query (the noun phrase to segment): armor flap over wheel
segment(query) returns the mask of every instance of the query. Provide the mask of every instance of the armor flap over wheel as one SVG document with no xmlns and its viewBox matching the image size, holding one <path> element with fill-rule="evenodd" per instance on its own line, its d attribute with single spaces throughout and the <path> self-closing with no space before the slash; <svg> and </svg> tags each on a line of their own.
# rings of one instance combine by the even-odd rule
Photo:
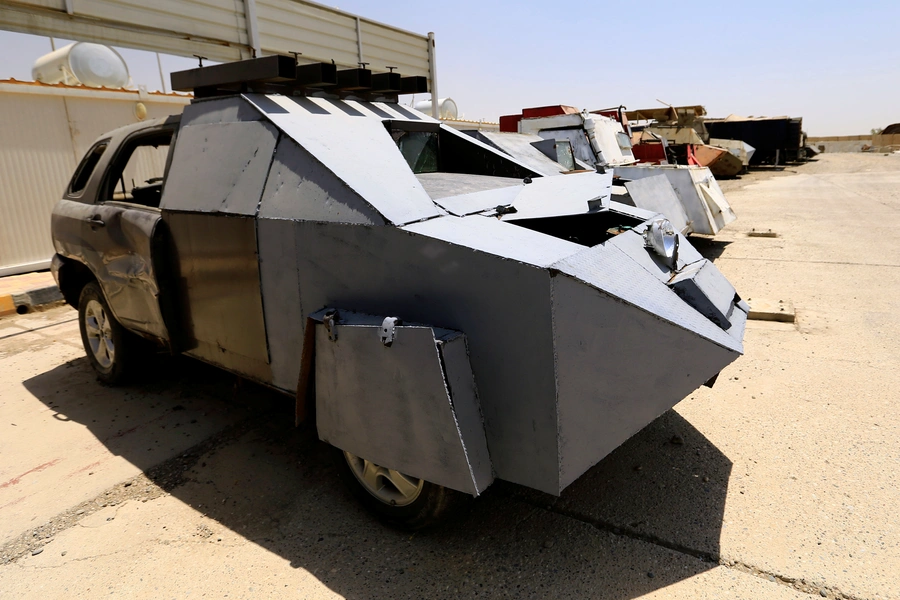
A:
<svg viewBox="0 0 900 600">
<path fill-rule="evenodd" d="M 310 316 L 315 325 L 315 376 L 316 422 L 320 439 L 350 454 L 390 470 L 455 490 L 477 496 L 494 481 L 474 379 L 469 362 L 465 336 L 459 332 L 413 324 L 403 324 L 396 318 L 375 317 L 347 311 L 325 310 Z"/>
</svg>

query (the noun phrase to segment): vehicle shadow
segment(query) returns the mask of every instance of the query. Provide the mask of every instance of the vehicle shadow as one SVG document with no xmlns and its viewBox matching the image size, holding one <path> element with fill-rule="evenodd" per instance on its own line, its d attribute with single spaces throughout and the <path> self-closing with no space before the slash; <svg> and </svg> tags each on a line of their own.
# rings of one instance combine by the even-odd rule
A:
<svg viewBox="0 0 900 600">
<path fill-rule="evenodd" d="M 727 240 L 720 240 L 713 238 L 693 236 L 690 239 L 691 245 L 705 258 L 712 262 L 719 258 L 723 254 L 725 250 L 732 242 Z"/>
<path fill-rule="evenodd" d="M 224 526 L 314 575 L 322 583 L 345 598 L 499 596 L 635 598 L 715 568 L 731 461 L 674 410 L 664 414 L 586 473 L 557 498 L 500 481 L 441 527 L 415 533 L 402 532 L 379 523 L 347 493 L 338 477 L 334 450 L 317 440 L 313 427 L 293 428 L 293 403 L 286 397 L 250 383 L 235 384 L 236 377 L 187 359 L 170 360 L 160 377 L 123 388 L 106 389 L 101 402 L 84 402 L 84 387 L 72 384 L 73 377 L 93 382 L 85 359 L 77 359 L 23 382 L 28 390 L 52 409 L 85 426 L 114 453 L 132 462 L 173 496 Z M 127 423 L 110 424 L 109 414 L 147 390 L 165 414 L 180 413 L 196 398 L 216 398 L 222 411 L 246 411 L 243 423 L 161 464 L 153 464 L 146 451 L 163 434 L 159 428 L 139 428 L 127 436 L 115 436 Z"/>
</svg>

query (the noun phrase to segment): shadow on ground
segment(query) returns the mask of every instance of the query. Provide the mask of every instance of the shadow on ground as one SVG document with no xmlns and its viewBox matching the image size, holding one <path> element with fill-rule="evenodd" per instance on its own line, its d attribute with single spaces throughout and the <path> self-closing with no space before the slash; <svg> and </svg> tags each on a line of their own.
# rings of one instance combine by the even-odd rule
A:
<svg viewBox="0 0 900 600">
<path fill-rule="evenodd" d="M 723 254 L 728 245 L 732 243 L 731 241 L 694 236 L 691 236 L 690 241 L 691 245 L 705 258 L 713 262 Z"/>
<path fill-rule="evenodd" d="M 594 467 L 557 498 L 499 481 L 442 527 L 412 534 L 385 527 L 360 508 L 338 481 L 333 449 L 318 441 L 312 428 L 295 429 L 290 399 L 184 357 L 161 363 L 161 376 L 118 389 L 97 401 L 85 401 L 84 386 L 72 385 L 73 379 L 93 381 L 86 359 L 77 359 L 24 382 L 29 391 L 56 411 L 85 426 L 114 453 L 132 462 L 172 495 L 249 540 L 286 559 L 293 568 L 303 568 L 336 593 L 347 598 L 497 596 L 554 598 L 584 597 L 629 599 L 669 586 L 715 567 L 731 461 L 675 411 L 668 411 Z M 122 437 L 122 410 L 148 392 L 170 412 L 189 410 L 193 397 L 217 397 L 224 411 L 247 410 L 247 419 L 162 465 L 150 464 L 146 449 L 158 441 L 159 428 L 144 428 Z"/>
</svg>

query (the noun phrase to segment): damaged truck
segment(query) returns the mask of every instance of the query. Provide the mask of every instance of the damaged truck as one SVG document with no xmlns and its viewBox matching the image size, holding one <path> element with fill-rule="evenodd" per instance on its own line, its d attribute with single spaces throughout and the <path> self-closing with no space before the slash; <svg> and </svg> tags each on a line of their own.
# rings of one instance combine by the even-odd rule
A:
<svg viewBox="0 0 900 600">
<path fill-rule="evenodd" d="M 725 277 L 659 214 L 610 201 L 613 173 L 593 170 L 546 178 L 515 158 L 396 102 L 401 93 L 421 91 L 425 80 L 360 69 L 337 71 L 331 64 L 297 65 L 292 58 L 272 56 L 173 73 L 173 89 L 194 91 L 195 99 L 181 116 L 127 126 L 101 137 L 86 154 L 53 214 L 54 274 L 67 302 L 77 308 L 85 352 L 100 381 L 116 384 L 141 367 L 141 347 L 188 355 L 284 393 L 296 402 L 296 420 L 314 425 L 320 439 L 333 446 L 345 480 L 368 507 L 392 523 L 414 528 L 434 522 L 455 499 L 481 495 L 497 478 L 556 495 L 622 443 L 704 383 L 711 385 L 720 371 L 740 355 L 748 308 Z"/>
</svg>

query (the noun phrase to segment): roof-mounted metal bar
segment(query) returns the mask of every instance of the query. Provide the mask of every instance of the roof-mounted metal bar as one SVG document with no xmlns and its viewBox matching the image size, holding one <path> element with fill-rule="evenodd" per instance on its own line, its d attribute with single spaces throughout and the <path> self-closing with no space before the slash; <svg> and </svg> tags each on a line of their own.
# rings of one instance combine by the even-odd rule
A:
<svg viewBox="0 0 900 600">
<path fill-rule="evenodd" d="M 411 94 L 428 93 L 428 77 L 420 76 L 401 77 L 401 88 L 400 95 Z"/>
<path fill-rule="evenodd" d="M 391 73 L 380 73 L 372 75 L 372 86 L 373 92 L 386 93 L 399 93 L 402 89 L 402 76 L 398 73 L 389 72 Z"/>
<path fill-rule="evenodd" d="M 364 68 L 342 70 L 337 72 L 337 86 L 338 91 L 367 91 L 372 89 L 372 74 L 371 70 Z"/>
<path fill-rule="evenodd" d="M 239 61 L 175 72 L 171 74 L 172 89 L 176 91 L 194 91 L 200 88 L 211 88 L 226 87 L 250 83 L 276 83 L 296 80 L 297 68 L 295 60 L 291 57 L 273 55 L 260 58 Z"/>
<path fill-rule="evenodd" d="M 298 85 L 307 87 L 322 88 L 333 86 L 338 83 L 336 65 L 328 63 L 312 63 L 314 64 L 301 65 L 296 68 L 296 78 Z"/>
<path fill-rule="evenodd" d="M 373 74 L 370 69 L 362 68 L 340 70 L 332 63 L 316 63 L 296 65 L 296 58 L 278 55 L 263 57 L 186 70 L 172 73 L 171 82 L 173 91 L 192 91 L 196 98 L 204 98 L 250 92 L 292 95 L 322 93 L 357 96 L 373 100 L 397 102 L 397 95 L 428 92 L 428 79 L 422 76 L 404 77 L 395 71 Z"/>
</svg>

